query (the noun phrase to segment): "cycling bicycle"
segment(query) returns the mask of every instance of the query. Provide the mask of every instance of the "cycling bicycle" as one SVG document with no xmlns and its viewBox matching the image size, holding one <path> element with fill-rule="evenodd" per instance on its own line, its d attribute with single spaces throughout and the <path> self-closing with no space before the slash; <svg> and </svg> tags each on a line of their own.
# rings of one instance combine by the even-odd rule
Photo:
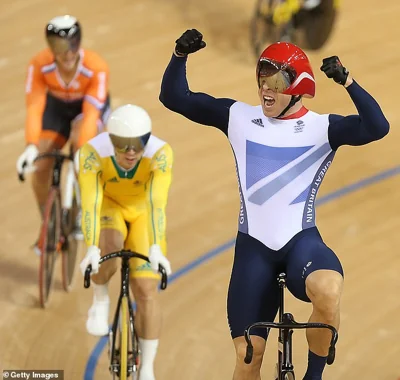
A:
<svg viewBox="0 0 400 380">
<path fill-rule="evenodd" d="M 327 41 L 330 36 L 336 21 L 340 2 L 340 0 L 256 0 L 256 5 L 250 23 L 250 32 L 251 46 L 257 59 L 267 44 L 279 41 L 291 42 L 304 49 L 317 50 L 321 48 Z M 294 9 L 293 3 L 298 5 L 298 9 Z"/>
<path fill-rule="evenodd" d="M 59 254 L 62 256 L 62 281 L 64 290 L 69 292 L 72 287 L 76 265 L 77 254 L 79 246 L 77 237 L 74 231 L 77 219 L 80 217 L 80 205 L 79 188 L 74 169 L 74 156 L 71 148 L 69 155 L 63 154 L 58 150 L 49 153 L 45 153 L 38 155 L 34 162 L 43 159 L 54 159 L 52 175 L 52 183 L 47 198 L 44 211 L 40 234 L 37 246 L 40 251 L 39 280 L 39 293 L 40 305 L 44 308 L 48 305 L 53 283 L 53 275 L 56 261 Z M 61 191 L 61 178 L 64 161 L 68 161 L 67 171 L 63 191 Z M 35 169 L 24 167 L 24 172 L 19 174 L 20 181 L 25 181 L 25 173 Z"/>
<path fill-rule="evenodd" d="M 281 273 L 278 277 L 280 303 L 279 306 L 279 323 L 267 322 L 257 322 L 246 328 L 244 334 L 247 344 L 246 356 L 244 360 L 246 364 L 251 363 L 253 354 L 253 347 L 251 341 L 250 334 L 251 328 L 267 328 L 269 332 L 270 328 L 275 328 L 279 329 L 278 344 L 278 361 L 276 365 L 275 380 L 295 380 L 294 367 L 292 363 L 292 337 L 294 329 L 321 328 L 329 329 L 332 334 L 327 361 L 328 366 L 334 363 L 335 357 L 335 348 L 338 338 L 337 330 L 332 326 L 321 323 L 297 323 L 291 313 L 284 313 L 284 290 L 286 286 L 286 273 Z"/>
<path fill-rule="evenodd" d="M 122 250 L 102 256 L 99 262 L 100 265 L 107 260 L 119 257 L 122 258 L 121 275 L 121 287 L 114 318 L 111 329 L 109 333 L 108 347 L 109 363 L 109 370 L 113 379 L 127 380 L 131 377 L 136 380 L 140 359 L 140 353 L 137 334 L 134 325 L 134 313 L 129 290 L 129 274 L 130 270 L 129 263 L 129 259 L 135 257 L 143 260 L 149 262 L 148 257 L 129 250 Z M 165 268 L 160 265 L 158 270 L 161 274 L 161 291 L 167 288 L 167 276 Z M 92 266 L 89 264 L 85 271 L 84 280 L 84 288 L 90 288 L 90 278 Z"/>
</svg>

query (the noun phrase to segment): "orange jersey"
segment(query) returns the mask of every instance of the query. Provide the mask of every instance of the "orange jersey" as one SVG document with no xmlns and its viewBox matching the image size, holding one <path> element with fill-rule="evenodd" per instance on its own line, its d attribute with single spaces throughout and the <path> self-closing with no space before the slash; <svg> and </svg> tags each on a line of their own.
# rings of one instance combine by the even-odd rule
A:
<svg viewBox="0 0 400 380">
<path fill-rule="evenodd" d="M 107 63 L 96 53 L 92 51 L 83 49 L 80 50 L 80 59 L 75 76 L 68 85 L 63 80 L 60 75 L 53 55 L 50 49 L 45 49 L 32 58 L 29 64 L 25 88 L 27 110 L 25 132 L 25 138 L 27 143 L 37 144 L 39 139 L 42 128 L 42 119 L 46 104 L 46 97 L 47 93 L 67 103 L 73 101 L 83 101 L 82 105 L 83 123 L 82 128 L 87 124 L 96 123 L 100 116 L 100 112 L 104 105 L 108 94 L 108 85 L 109 69 Z"/>
</svg>

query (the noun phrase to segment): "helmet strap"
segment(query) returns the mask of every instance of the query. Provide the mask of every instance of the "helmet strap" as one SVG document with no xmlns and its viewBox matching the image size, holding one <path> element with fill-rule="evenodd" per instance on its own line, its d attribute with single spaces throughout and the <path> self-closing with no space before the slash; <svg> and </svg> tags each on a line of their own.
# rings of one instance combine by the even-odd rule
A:
<svg viewBox="0 0 400 380">
<path fill-rule="evenodd" d="M 281 117 L 291 108 L 301 99 L 301 98 L 300 94 L 299 96 L 292 95 L 289 103 L 284 109 L 276 118 L 280 118 Z"/>
</svg>

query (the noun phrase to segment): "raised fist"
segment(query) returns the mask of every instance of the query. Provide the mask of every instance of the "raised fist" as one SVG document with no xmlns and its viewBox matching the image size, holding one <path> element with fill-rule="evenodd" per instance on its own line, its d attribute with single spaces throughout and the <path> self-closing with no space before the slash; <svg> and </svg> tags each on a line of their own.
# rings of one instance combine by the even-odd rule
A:
<svg viewBox="0 0 400 380">
<path fill-rule="evenodd" d="M 331 57 L 325 58 L 324 57 L 322 66 L 320 68 L 326 75 L 328 78 L 332 78 L 335 82 L 340 84 L 343 85 L 346 83 L 349 73 L 348 71 L 342 64 L 337 56 L 333 56 Z"/>
<path fill-rule="evenodd" d="M 184 56 L 195 52 L 205 47 L 206 43 L 203 40 L 203 36 L 200 32 L 195 29 L 191 29 L 183 33 L 181 37 L 176 40 L 176 44 L 175 51 L 177 55 Z"/>
</svg>

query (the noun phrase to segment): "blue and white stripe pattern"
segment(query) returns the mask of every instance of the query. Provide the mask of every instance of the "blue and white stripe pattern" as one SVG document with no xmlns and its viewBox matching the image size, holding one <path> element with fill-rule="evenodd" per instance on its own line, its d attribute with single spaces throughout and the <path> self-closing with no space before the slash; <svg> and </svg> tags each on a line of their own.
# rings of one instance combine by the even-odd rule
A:
<svg viewBox="0 0 400 380">
<path fill-rule="evenodd" d="M 269 119 L 262 114 L 261 107 L 254 107 L 238 102 L 231 106 L 228 135 L 235 157 L 239 184 L 240 198 L 239 230 L 254 237 L 272 249 L 279 250 L 295 235 L 302 230 L 315 226 L 315 211 L 314 202 L 317 192 L 334 155 L 328 140 L 328 130 L 329 122 L 328 115 L 319 115 L 310 111 L 299 118 L 284 120 Z M 263 127 L 254 124 L 251 120 L 261 118 Z M 303 128 L 297 128 L 299 119 Z"/>
</svg>

